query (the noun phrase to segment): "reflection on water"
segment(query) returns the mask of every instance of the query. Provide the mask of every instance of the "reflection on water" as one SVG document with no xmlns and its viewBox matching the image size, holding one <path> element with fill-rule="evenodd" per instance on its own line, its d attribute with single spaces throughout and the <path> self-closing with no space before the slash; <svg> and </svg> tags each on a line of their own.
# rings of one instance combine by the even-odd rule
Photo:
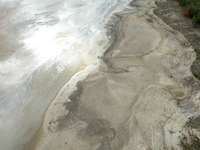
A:
<svg viewBox="0 0 200 150">
<path fill-rule="evenodd" d="M 21 149 L 23 141 L 27 140 L 35 131 L 40 125 L 46 109 L 57 93 L 62 87 L 76 71 L 81 62 L 91 50 L 91 45 L 94 41 L 94 35 L 99 33 L 99 38 L 102 38 L 101 31 L 104 20 L 109 10 L 115 6 L 121 4 L 126 1 L 114 0 L 29 0 L 1 0 L 0 5 L 0 53 L 0 139 L 0 144 L 1 150 L 16 150 Z"/>
</svg>

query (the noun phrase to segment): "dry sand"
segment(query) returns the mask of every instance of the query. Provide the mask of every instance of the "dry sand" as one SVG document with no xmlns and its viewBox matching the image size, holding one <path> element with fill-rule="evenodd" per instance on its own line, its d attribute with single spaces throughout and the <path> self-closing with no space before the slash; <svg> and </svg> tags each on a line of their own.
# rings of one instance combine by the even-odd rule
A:
<svg viewBox="0 0 200 150">
<path fill-rule="evenodd" d="M 195 58 L 195 54 L 191 46 L 187 45 L 188 41 L 178 32 L 174 30 L 162 22 L 158 17 L 153 14 L 153 10 L 156 6 L 154 1 L 149 0 L 145 1 L 136 1 L 131 3 L 132 7 L 138 7 L 136 12 L 131 9 L 127 9 L 121 13 L 115 14 L 110 21 L 120 20 L 115 27 L 108 24 L 112 28 L 110 44 L 107 46 L 107 50 L 103 59 L 99 59 L 100 66 L 91 65 L 77 74 L 65 85 L 51 104 L 46 112 L 43 124 L 43 131 L 31 141 L 39 140 L 33 149 L 42 150 L 125 150 L 146 150 L 151 149 L 156 150 L 173 149 L 180 149 L 179 142 L 179 138 L 182 134 L 182 128 L 189 117 L 199 115 L 200 113 L 197 106 L 199 102 L 199 87 L 196 80 L 192 75 L 190 71 L 190 67 Z"/>
</svg>

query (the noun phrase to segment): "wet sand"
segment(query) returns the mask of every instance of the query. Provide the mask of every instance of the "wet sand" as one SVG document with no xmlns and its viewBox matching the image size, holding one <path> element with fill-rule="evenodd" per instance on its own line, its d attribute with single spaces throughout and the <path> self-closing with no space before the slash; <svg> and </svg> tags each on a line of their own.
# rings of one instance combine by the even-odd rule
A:
<svg viewBox="0 0 200 150">
<path fill-rule="evenodd" d="M 46 112 L 42 126 L 43 130 L 38 137 L 33 138 L 32 142 L 39 139 L 34 149 L 39 150 L 68 150 L 134 150 L 138 149 L 143 150 L 151 149 L 155 150 L 162 149 L 180 149 L 179 136 L 181 136 L 183 126 L 189 117 L 200 114 L 199 110 L 197 107 L 200 93 L 199 90 L 198 82 L 193 76 L 190 71 L 191 64 L 195 59 L 195 55 L 194 51 L 182 34 L 169 27 L 153 14 L 153 10 L 156 6 L 154 1 L 149 0 L 147 1 L 136 1 L 131 3 L 129 8 L 120 13 L 117 13 L 110 18 L 110 22 L 107 25 L 110 42 L 105 49 L 105 55 L 102 57 L 96 56 L 98 65 L 94 64 L 90 65 L 80 72 L 73 76 L 69 82 L 63 87 L 51 104 Z M 177 101 L 181 101 L 182 107 L 179 107 Z"/>
</svg>

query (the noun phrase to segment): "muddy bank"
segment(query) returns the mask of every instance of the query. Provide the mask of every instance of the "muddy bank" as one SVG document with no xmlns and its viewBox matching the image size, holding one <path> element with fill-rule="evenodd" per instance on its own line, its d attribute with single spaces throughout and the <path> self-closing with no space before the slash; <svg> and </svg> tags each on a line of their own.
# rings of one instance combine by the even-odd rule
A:
<svg viewBox="0 0 200 150">
<path fill-rule="evenodd" d="M 179 3 L 175 0 L 169 0 L 166 2 L 157 2 L 158 7 L 159 8 L 154 10 L 154 13 L 159 17 L 167 24 L 174 29 L 178 31 L 184 35 L 187 38 L 188 42 L 187 44 L 190 45 L 190 43 L 193 47 L 196 53 L 196 58 L 191 67 L 191 71 L 196 78 L 200 79 L 200 37 L 200 25 L 197 24 L 195 25 L 192 24 L 192 20 L 184 16 L 182 12 L 182 7 L 177 4 Z"/>
<path fill-rule="evenodd" d="M 154 10 L 154 13 L 159 17 L 168 25 L 181 33 L 187 38 L 188 42 L 186 45 L 192 45 L 196 54 L 196 58 L 191 67 L 191 71 L 196 78 L 200 79 L 200 41 L 200 26 L 196 24 L 197 25 L 192 25 L 192 20 L 184 16 L 182 12 L 182 7 L 178 5 L 177 1 L 175 0 L 169 0 L 165 2 L 158 2 L 156 3 L 158 7 L 158 8 Z M 198 124 L 200 123 L 198 114 L 193 117 L 188 119 L 190 120 L 184 125 L 183 129 L 183 133 L 180 137 L 180 144 L 183 149 L 200 149 L 200 134 Z M 182 107 L 181 103 L 179 100 L 178 103 L 177 103 L 179 107 Z M 199 106 L 200 105 L 196 105 L 197 110 Z M 190 84 L 195 84 L 191 81 L 192 83 Z M 195 107 L 194 105 L 191 107 Z"/>
<path fill-rule="evenodd" d="M 107 26 L 110 43 L 104 48 L 105 54 L 102 58 L 97 56 L 99 66 L 95 68 L 93 65 L 89 66 L 84 70 L 77 74 L 63 87 L 47 110 L 43 124 L 43 131 L 40 140 L 37 144 L 35 149 L 40 150 L 74 149 L 79 150 L 124 150 L 128 149 L 133 150 L 139 149 L 143 150 L 150 149 L 156 150 L 175 149 L 181 149 L 180 140 L 185 122 L 192 116 L 199 115 L 200 113 L 198 106 L 199 102 L 199 87 L 198 82 L 192 75 L 190 68 L 196 56 L 191 46 L 187 45 L 188 41 L 183 35 L 169 27 L 152 12 L 156 8 L 155 1 L 150 0 L 146 1 L 134 1 L 123 11 L 112 16 Z"/>
</svg>

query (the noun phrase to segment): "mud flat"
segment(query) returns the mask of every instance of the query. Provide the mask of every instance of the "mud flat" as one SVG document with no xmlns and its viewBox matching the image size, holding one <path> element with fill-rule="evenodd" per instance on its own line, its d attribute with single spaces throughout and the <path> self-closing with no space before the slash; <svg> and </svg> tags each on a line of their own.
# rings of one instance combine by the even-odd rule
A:
<svg viewBox="0 0 200 150">
<path fill-rule="evenodd" d="M 199 84 L 190 71 L 190 68 L 196 56 L 194 51 L 184 36 L 167 25 L 153 13 L 153 9 L 156 8 L 155 1 L 151 0 L 145 1 L 137 1 L 131 2 L 130 7 L 120 13 L 116 13 L 111 17 L 107 25 L 110 42 L 105 48 L 105 52 L 104 56 L 98 59 L 99 66 L 91 65 L 77 74 L 63 87 L 49 107 L 46 113 L 41 131 L 39 136 L 35 136 L 31 142 L 35 144 L 31 149 L 42 150 L 72 150 L 134 150 L 138 149 L 142 150 L 151 149 L 155 150 L 176 149 L 181 149 L 179 137 L 183 134 L 183 127 L 190 117 L 199 115 Z"/>
</svg>

